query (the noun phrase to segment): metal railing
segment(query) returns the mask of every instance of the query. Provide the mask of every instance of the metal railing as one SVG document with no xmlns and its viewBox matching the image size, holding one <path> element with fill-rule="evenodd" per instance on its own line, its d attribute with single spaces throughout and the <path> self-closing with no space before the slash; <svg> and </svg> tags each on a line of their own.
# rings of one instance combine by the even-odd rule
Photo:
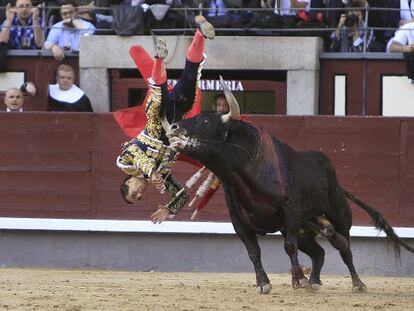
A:
<svg viewBox="0 0 414 311">
<path fill-rule="evenodd" d="M 246 27 L 234 28 L 216 28 L 216 31 L 222 34 L 249 34 L 258 35 L 259 32 L 276 35 L 290 35 L 293 33 L 296 35 L 311 33 L 332 33 L 338 28 L 326 25 L 321 27 L 303 28 L 305 27 L 281 28 Z M 169 12 L 181 13 L 185 18 L 182 28 L 150 28 L 146 30 L 146 34 L 156 35 L 171 34 L 188 34 L 194 31 L 194 25 L 190 19 L 197 14 L 202 14 L 206 16 L 211 9 L 209 8 L 191 8 L 185 7 L 183 8 L 169 8 Z M 382 27 L 375 27 L 369 26 L 369 16 L 370 12 L 381 11 L 385 11 L 389 12 L 396 11 L 403 11 L 398 8 L 390 8 L 372 7 L 368 6 L 358 8 L 365 11 L 365 18 L 363 27 L 358 28 L 364 32 L 363 43 L 363 49 L 362 53 L 367 53 L 367 30 L 369 28 L 375 31 L 382 31 L 393 32 L 399 28 L 386 26 Z M 51 6 L 41 5 L 40 9 L 42 13 L 42 30 L 45 35 L 50 29 L 57 28 L 47 24 L 51 12 L 60 10 L 60 6 Z M 226 13 L 237 14 L 242 14 L 269 13 L 269 17 L 274 14 L 274 8 L 228 8 Z M 355 8 L 338 7 L 340 8 L 312 8 L 307 12 L 334 12 L 338 11 L 345 12 L 352 10 L 359 10 Z M 97 28 L 96 31 L 101 34 L 115 34 L 113 28 Z M 110 12 L 112 16 L 113 9 L 110 7 L 96 7 L 90 11 L 104 12 Z M 304 9 L 291 9 L 294 11 L 300 11 Z M 85 8 L 80 8 L 81 12 L 85 12 Z M 5 7 L 0 7 L 0 9 L 5 9 Z M 44 43 L 41 48 L 44 49 Z M 25 26 L 19 26 L 24 28 Z"/>
</svg>

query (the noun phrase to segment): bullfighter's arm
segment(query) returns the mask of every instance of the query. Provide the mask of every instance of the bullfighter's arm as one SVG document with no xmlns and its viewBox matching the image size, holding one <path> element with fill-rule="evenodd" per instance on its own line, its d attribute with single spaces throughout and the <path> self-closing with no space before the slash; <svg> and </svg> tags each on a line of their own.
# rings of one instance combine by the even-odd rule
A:
<svg viewBox="0 0 414 311">
<path fill-rule="evenodd" d="M 189 200 L 189 196 L 187 192 L 185 191 L 176 197 L 175 194 L 183 188 L 183 187 L 180 182 L 170 175 L 165 181 L 166 190 L 167 190 L 170 196 L 171 200 L 166 206 L 170 212 L 171 213 L 175 215 L 176 214 L 187 204 Z"/>
</svg>

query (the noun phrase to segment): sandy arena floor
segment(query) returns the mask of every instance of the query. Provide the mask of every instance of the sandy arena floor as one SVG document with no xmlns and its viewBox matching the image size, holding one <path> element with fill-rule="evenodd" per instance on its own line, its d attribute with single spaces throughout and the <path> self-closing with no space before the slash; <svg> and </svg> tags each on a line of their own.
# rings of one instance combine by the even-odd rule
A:
<svg viewBox="0 0 414 311">
<path fill-rule="evenodd" d="M 290 275 L 269 275 L 273 288 L 269 295 L 258 295 L 255 290 L 253 273 L 162 273 L 140 272 L 122 272 L 87 270 L 19 269 L 2 268 L 0 272 L 0 310 L 117 310 L 270 310 L 316 310 L 320 311 L 357 310 L 414 310 L 414 278 L 396 278 L 362 277 L 369 289 L 365 293 L 352 292 L 350 278 L 339 276 L 323 276 L 324 284 L 318 292 L 304 289 L 293 290 L 290 285 Z"/>
</svg>

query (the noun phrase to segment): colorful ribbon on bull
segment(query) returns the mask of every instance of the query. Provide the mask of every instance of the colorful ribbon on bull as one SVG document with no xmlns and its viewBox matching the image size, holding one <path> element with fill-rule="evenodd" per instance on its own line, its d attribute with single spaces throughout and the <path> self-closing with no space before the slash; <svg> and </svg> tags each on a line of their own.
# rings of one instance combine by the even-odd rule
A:
<svg viewBox="0 0 414 311">
<path fill-rule="evenodd" d="M 193 213 L 192 212 L 191 220 L 195 219 L 201 209 L 203 209 L 220 186 L 220 182 L 218 178 L 211 172 L 209 172 L 208 176 L 201 184 L 196 192 L 194 197 L 187 206 L 192 207 L 197 200 L 201 199 Z M 198 182 L 207 170 L 205 166 L 202 166 L 197 172 L 192 175 L 186 183 L 184 187 L 178 192 L 177 192 L 175 196 L 179 196 L 181 193 L 190 189 Z"/>
</svg>

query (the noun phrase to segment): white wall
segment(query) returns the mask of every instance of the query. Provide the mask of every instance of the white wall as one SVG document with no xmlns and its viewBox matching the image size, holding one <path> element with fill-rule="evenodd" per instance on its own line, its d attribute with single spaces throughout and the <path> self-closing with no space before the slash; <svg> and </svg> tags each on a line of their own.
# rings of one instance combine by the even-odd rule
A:
<svg viewBox="0 0 414 311">
<path fill-rule="evenodd" d="M 385 116 L 414 116 L 414 87 L 406 76 L 384 76 L 382 79 L 382 101 L 383 105 L 382 114 Z"/>
</svg>

